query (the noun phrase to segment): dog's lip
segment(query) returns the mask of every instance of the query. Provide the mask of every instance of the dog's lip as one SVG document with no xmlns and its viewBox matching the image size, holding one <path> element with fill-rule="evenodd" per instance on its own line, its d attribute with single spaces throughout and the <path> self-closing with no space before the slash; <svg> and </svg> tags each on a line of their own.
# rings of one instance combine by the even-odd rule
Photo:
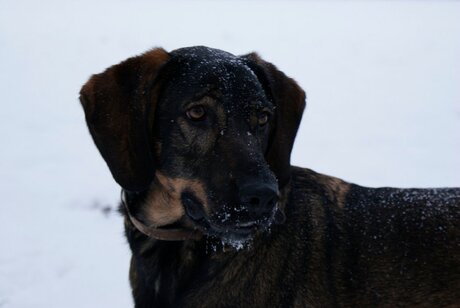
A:
<svg viewBox="0 0 460 308">
<path fill-rule="evenodd" d="M 254 220 L 239 222 L 229 225 L 222 225 L 210 220 L 204 211 L 201 203 L 191 194 L 184 194 L 182 199 L 187 217 L 200 229 L 204 232 L 212 235 L 225 238 L 227 237 L 240 239 L 244 239 L 249 237 L 257 231 L 259 230 L 266 229 L 271 223 L 273 219 L 272 218 L 268 218 L 261 220 Z"/>
</svg>

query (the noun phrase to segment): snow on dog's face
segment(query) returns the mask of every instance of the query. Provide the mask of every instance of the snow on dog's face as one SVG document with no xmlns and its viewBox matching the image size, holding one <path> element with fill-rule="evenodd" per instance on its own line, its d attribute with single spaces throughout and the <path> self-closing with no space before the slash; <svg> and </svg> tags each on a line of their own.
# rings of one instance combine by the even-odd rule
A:
<svg viewBox="0 0 460 308">
<path fill-rule="evenodd" d="M 290 174 L 290 153 L 304 107 L 304 94 L 294 81 L 254 54 L 238 57 L 223 51 L 204 47 L 191 47 L 176 50 L 170 53 L 157 49 L 114 66 L 101 74 L 93 76 L 81 91 L 81 100 L 85 109 L 88 126 L 97 146 L 108 164 L 116 181 L 127 191 L 135 191 L 142 198 L 137 198 L 136 215 L 148 224 L 159 226 L 188 223 L 208 234 L 227 240 L 246 240 L 258 230 L 266 229 L 275 219 L 283 216 L 278 204 L 280 190 L 288 183 Z"/>
</svg>

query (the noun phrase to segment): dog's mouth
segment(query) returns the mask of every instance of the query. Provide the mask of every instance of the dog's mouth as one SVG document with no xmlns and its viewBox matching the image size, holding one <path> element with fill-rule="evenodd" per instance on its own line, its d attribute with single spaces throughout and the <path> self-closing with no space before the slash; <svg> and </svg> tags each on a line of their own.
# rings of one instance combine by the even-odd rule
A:
<svg viewBox="0 0 460 308">
<path fill-rule="evenodd" d="M 209 217 L 205 211 L 202 204 L 192 193 L 184 192 L 181 199 L 185 209 L 185 213 L 196 226 L 199 229 L 206 234 L 212 236 L 219 238 L 225 241 L 245 241 L 250 239 L 259 231 L 265 231 L 270 228 L 271 225 L 284 222 L 284 214 L 279 208 L 275 206 L 269 215 L 263 216 L 256 219 L 247 217 L 244 213 L 235 213 L 225 212 Z"/>
</svg>

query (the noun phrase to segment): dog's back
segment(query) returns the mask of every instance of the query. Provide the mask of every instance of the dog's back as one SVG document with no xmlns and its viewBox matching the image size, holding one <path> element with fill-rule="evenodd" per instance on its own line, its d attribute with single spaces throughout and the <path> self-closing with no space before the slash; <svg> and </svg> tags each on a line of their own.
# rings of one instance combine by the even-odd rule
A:
<svg viewBox="0 0 460 308">
<path fill-rule="evenodd" d="M 310 231 L 308 240 L 317 252 L 322 255 L 320 268 L 324 269 L 325 286 L 330 292 L 335 304 L 347 306 L 393 306 L 397 305 L 442 307 L 459 305 L 460 277 L 460 188 L 428 189 L 367 188 L 346 183 L 338 179 L 318 174 L 310 170 L 298 168 L 294 170 L 293 185 L 294 208 L 303 207 L 301 200 L 311 200 L 305 204 L 306 225 L 316 224 Z"/>
</svg>

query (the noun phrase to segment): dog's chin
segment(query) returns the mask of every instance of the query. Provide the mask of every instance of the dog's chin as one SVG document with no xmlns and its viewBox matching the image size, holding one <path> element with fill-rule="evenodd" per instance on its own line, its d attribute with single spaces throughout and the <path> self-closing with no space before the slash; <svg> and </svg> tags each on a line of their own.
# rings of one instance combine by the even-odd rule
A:
<svg viewBox="0 0 460 308">
<path fill-rule="evenodd" d="M 217 222 L 210 222 L 207 230 L 207 234 L 211 235 L 218 238 L 222 239 L 223 242 L 244 242 L 248 241 L 252 239 L 256 233 L 266 231 L 270 227 L 271 223 L 268 219 L 265 223 L 260 222 L 230 223 L 224 225 Z"/>
<path fill-rule="evenodd" d="M 236 219 L 233 221 L 209 217 L 204 211 L 202 204 L 191 194 L 184 194 L 182 197 L 182 202 L 184 206 L 186 215 L 194 223 L 196 227 L 209 236 L 221 239 L 223 243 L 227 243 L 233 246 L 235 242 L 238 246 L 242 245 L 252 239 L 256 233 L 266 231 L 275 222 L 276 214 L 276 210 L 273 211 L 273 215 L 256 220 L 247 220 L 243 221 Z"/>
<path fill-rule="evenodd" d="M 255 234 L 258 230 L 253 229 L 233 227 L 227 226 L 223 227 L 215 224 L 212 224 L 210 228 L 205 231 L 210 236 L 220 239 L 223 243 L 230 244 L 236 243 L 239 244 L 244 244 L 252 239 Z"/>
</svg>

